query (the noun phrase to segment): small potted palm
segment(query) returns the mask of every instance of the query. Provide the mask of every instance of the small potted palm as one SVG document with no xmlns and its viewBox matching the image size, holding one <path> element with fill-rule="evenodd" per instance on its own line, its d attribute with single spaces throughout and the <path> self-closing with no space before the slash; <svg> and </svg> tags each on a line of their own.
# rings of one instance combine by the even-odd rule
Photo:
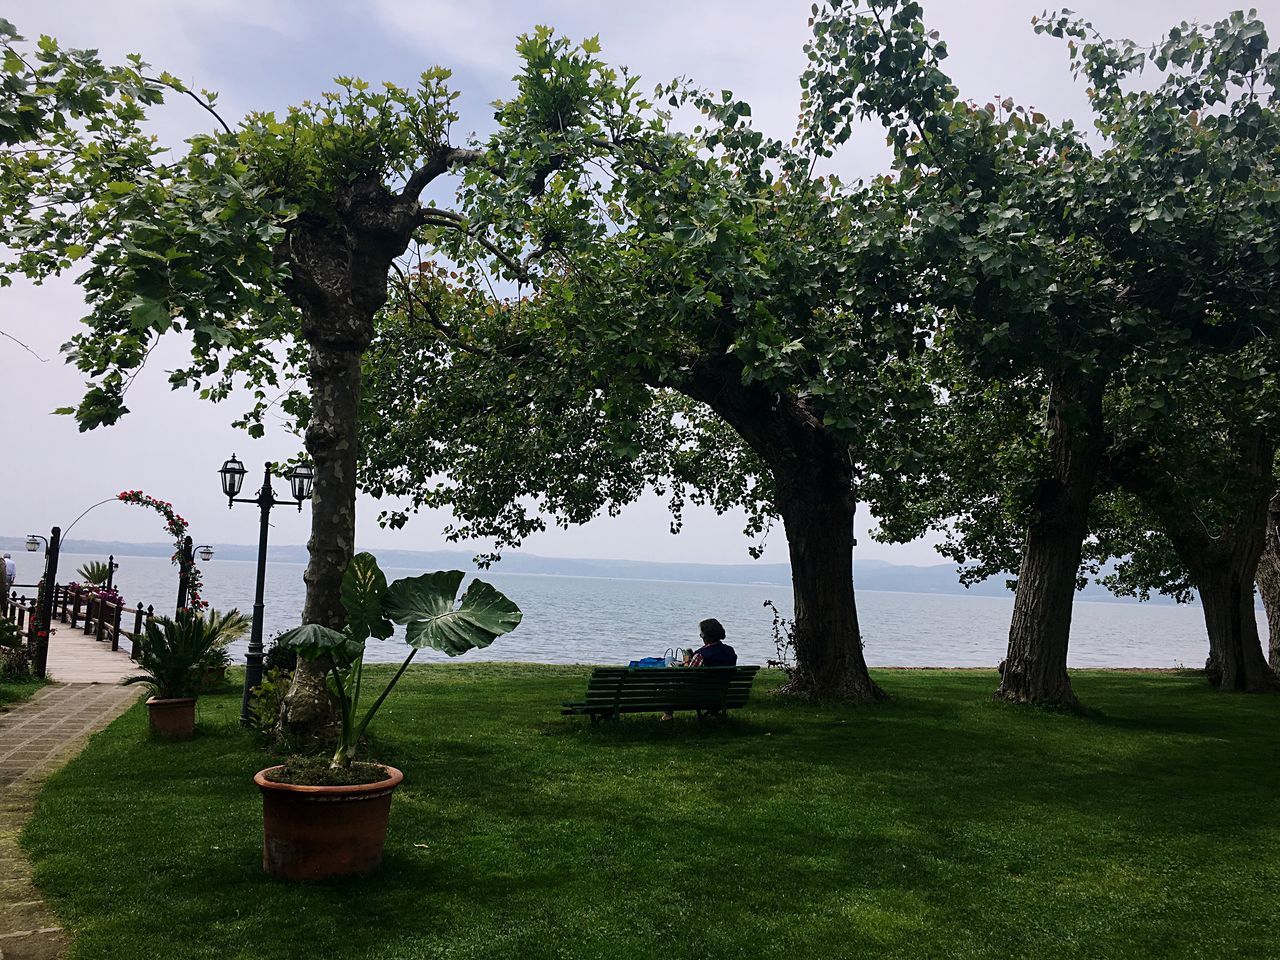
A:
<svg viewBox="0 0 1280 960">
<path fill-rule="evenodd" d="M 151 693 L 147 701 L 151 734 L 159 739 L 188 741 L 194 734 L 196 699 L 200 691 L 204 666 L 216 646 L 218 635 L 207 620 L 197 613 L 183 611 L 174 619 L 163 617 L 147 623 L 138 647 L 138 664 L 142 672 L 121 680 L 122 685 L 145 684 Z"/>
<path fill-rule="evenodd" d="M 453 657 L 488 645 L 517 626 L 522 617 L 519 607 L 488 583 L 474 579 L 459 602 L 457 593 L 465 574 L 461 571 L 444 571 L 400 579 L 389 585 L 372 554 L 362 553 L 352 559 L 342 581 L 341 595 L 347 623 L 343 631 L 306 623 L 280 637 L 278 643 L 296 651 L 299 657 L 321 663 L 341 712 L 333 757 L 329 759 L 299 758 L 259 771 L 254 778 L 263 798 L 263 870 L 288 880 L 313 880 L 372 871 L 381 863 L 392 794 L 404 777 L 396 767 L 355 760 L 366 729 L 419 650 L 430 647 Z M 403 625 L 408 654 L 371 704 L 363 708 L 364 650 L 369 639 L 390 639 L 396 623 Z"/>
<path fill-rule="evenodd" d="M 250 630 L 251 622 L 235 608 L 224 612 L 209 610 L 203 615 L 215 637 L 213 647 L 202 665 L 202 689 L 210 689 L 215 687 L 225 679 L 226 672 L 231 663 L 231 658 L 228 648 L 231 643 L 241 638 Z"/>
</svg>

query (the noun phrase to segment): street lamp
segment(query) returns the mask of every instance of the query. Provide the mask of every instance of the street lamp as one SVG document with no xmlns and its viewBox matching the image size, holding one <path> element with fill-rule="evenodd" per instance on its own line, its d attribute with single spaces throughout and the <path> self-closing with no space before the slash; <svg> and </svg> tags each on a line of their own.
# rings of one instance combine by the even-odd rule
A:
<svg viewBox="0 0 1280 960">
<path fill-rule="evenodd" d="M 239 494 L 246 471 L 244 466 L 233 453 L 233 457 L 226 461 L 219 471 L 224 494 L 232 501 Z"/>
<path fill-rule="evenodd" d="M 40 547 L 40 541 L 44 541 L 47 549 L 48 542 L 47 539 L 41 536 L 32 534 L 27 537 L 26 542 L 26 550 L 29 552 L 34 552 Z"/>
<path fill-rule="evenodd" d="M 262 673 L 263 647 L 262 643 L 266 560 L 270 510 L 275 505 L 296 505 L 300 513 L 305 500 L 310 499 L 314 472 L 310 464 L 300 463 L 287 474 L 295 500 L 276 500 L 271 484 L 271 462 L 265 464 L 263 483 L 255 498 L 238 498 L 246 471 L 244 465 L 233 455 L 219 470 L 223 492 L 227 496 L 229 507 L 236 502 L 258 504 L 260 511 L 260 531 L 258 551 L 255 599 L 250 640 L 246 658 L 246 670 L 242 699 L 241 722 L 249 723 L 249 690 L 261 683 Z"/>
<path fill-rule="evenodd" d="M 194 548 L 194 552 L 199 555 L 200 559 L 205 562 L 210 561 L 214 555 L 214 548 L 209 545 L 203 545 Z"/>
</svg>

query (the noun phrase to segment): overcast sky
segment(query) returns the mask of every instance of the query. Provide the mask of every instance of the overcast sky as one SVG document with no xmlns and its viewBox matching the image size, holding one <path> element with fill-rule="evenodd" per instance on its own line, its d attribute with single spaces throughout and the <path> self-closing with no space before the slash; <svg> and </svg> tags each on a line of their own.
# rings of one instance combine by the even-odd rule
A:
<svg viewBox="0 0 1280 960">
<path fill-rule="evenodd" d="M 516 35 L 542 22 L 578 38 L 599 33 L 607 61 L 628 65 L 650 86 L 682 74 L 711 89 L 729 88 L 751 103 L 758 127 L 789 138 L 794 127 L 810 0 L 371 0 L 355 3 L 254 0 L 11 0 L 4 13 L 27 38 L 49 32 L 67 45 L 98 48 L 113 60 L 133 51 L 194 85 L 219 91 L 221 113 L 231 119 L 255 109 L 281 109 L 327 88 L 331 77 L 345 73 L 412 86 L 421 70 L 437 63 L 451 68 L 461 97 L 458 138 L 490 129 L 490 101 L 508 94 L 516 67 L 513 44 Z M 47 363 L 0 338 L 0 535 L 20 535 L 70 523 L 87 505 L 134 487 L 175 503 L 200 541 L 254 543 L 257 512 L 245 505 L 229 511 L 218 493 L 217 467 L 234 451 L 257 474 L 263 461 L 296 453 L 297 442 L 282 431 L 255 442 L 227 426 L 237 408 L 204 404 L 189 393 L 170 393 L 164 373 L 182 358 L 179 342 L 157 351 L 127 397 L 132 413 L 115 427 L 79 435 L 71 418 L 48 415 L 51 409 L 78 402 L 82 378 L 59 360 L 58 347 L 75 332 L 84 304 L 70 280 L 0 291 L 0 329 L 28 343 Z M 1029 18 L 1045 10 L 1045 0 L 933 0 L 925 3 L 926 18 L 950 43 L 949 70 L 970 99 L 1011 96 L 1052 116 L 1088 119 L 1082 87 L 1072 82 L 1060 42 L 1033 35 Z M 741 517 L 688 509 L 684 534 L 671 537 L 664 505 L 654 498 L 571 531 L 552 530 L 527 541 L 525 551 L 560 556 L 743 562 L 747 557 Z M 1151 40 L 1182 19 L 1217 20 L 1237 5 L 1205 0 L 1074 0 L 1071 6 L 1108 34 Z M 421 515 L 402 531 L 383 531 L 376 525 L 377 504 L 361 500 L 357 541 L 366 548 L 440 549 L 445 517 Z M 74 530 L 74 537 L 144 541 L 164 539 L 158 518 L 113 503 L 91 512 Z M 835 161 L 842 174 L 863 177 L 883 169 L 887 161 L 882 135 L 870 129 Z M 206 116 L 177 102 L 158 116 L 158 129 L 170 143 L 206 127 Z M 906 563 L 939 562 L 930 545 L 880 546 L 863 531 L 859 555 Z M 280 508 L 274 512 L 273 544 L 306 542 L 307 515 Z M 1280 0 L 1255 3 L 1265 21 L 1280 25 Z M 765 560 L 787 559 L 780 529 L 771 539 Z"/>
</svg>

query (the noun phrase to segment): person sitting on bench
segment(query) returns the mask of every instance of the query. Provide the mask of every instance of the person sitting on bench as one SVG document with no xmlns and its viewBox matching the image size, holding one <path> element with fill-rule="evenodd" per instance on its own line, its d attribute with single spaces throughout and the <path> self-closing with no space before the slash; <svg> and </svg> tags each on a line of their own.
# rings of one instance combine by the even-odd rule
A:
<svg viewBox="0 0 1280 960">
<path fill-rule="evenodd" d="M 694 653 L 688 664 L 690 667 L 706 666 L 710 667 L 737 666 L 737 657 L 735 650 L 724 642 L 726 635 L 723 625 L 716 619 L 710 618 L 700 622 L 699 627 L 703 646 Z"/>
<path fill-rule="evenodd" d="M 727 634 L 723 626 L 715 617 L 700 621 L 699 628 L 703 646 L 692 654 L 685 665 L 689 667 L 731 667 L 737 664 L 736 650 L 723 642 Z M 673 720 L 673 714 L 669 711 L 662 715 L 661 720 Z"/>
</svg>

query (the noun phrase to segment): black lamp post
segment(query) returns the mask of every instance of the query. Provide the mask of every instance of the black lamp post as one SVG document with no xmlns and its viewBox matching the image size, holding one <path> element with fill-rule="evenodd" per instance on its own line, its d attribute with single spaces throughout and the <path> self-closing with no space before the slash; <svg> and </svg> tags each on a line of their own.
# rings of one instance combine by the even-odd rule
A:
<svg viewBox="0 0 1280 960">
<path fill-rule="evenodd" d="M 36 676 L 42 678 L 46 676 L 49 635 L 51 625 L 61 534 L 60 526 L 53 526 L 49 540 L 34 534 L 28 536 L 26 543 L 27 550 L 33 552 L 39 547 L 39 541 L 44 541 L 46 562 L 40 599 L 39 618 L 36 629 L 36 643 L 34 651 L 34 669 Z"/>
<path fill-rule="evenodd" d="M 260 532 L 257 562 L 255 599 L 249 648 L 246 657 L 246 670 L 241 713 L 242 723 L 249 723 L 248 703 L 250 690 L 261 682 L 262 674 L 263 646 L 262 642 L 266 559 L 270 509 L 276 505 L 296 505 L 300 513 L 304 501 L 310 499 L 314 473 L 310 464 L 297 464 L 288 476 L 294 500 L 277 500 L 271 486 L 271 463 L 265 463 L 263 484 L 255 498 L 243 499 L 238 497 L 247 471 L 242 463 L 233 455 L 219 470 L 223 492 L 227 497 L 230 505 L 238 502 L 258 504 L 260 511 Z"/>
</svg>

